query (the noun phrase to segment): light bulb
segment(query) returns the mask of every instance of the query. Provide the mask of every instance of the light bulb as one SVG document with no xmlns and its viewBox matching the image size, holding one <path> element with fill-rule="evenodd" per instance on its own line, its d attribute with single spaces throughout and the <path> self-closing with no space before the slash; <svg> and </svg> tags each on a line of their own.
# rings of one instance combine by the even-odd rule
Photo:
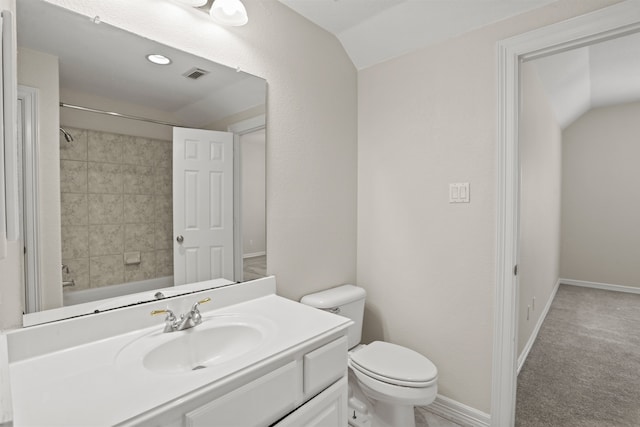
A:
<svg viewBox="0 0 640 427">
<path fill-rule="evenodd" d="M 234 26 L 240 26 L 244 25 L 248 22 L 248 18 L 246 10 L 244 6 L 240 0 L 215 0 L 211 8 L 210 13 L 213 20 L 223 25 Z"/>
</svg>

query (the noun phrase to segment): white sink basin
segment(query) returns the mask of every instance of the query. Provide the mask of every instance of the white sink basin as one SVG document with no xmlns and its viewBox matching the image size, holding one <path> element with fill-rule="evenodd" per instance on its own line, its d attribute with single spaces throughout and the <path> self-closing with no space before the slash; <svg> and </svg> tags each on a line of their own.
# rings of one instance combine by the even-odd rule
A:
<svg viewBox="0 0 640 427">
<path fill-rule="evenodd" d="M 143 358 L 143 366 L 152 371 L 172 373 L 201 369 L 242 355 L 256 348 L 265 339 L 262 331 L 252 326 L 237 324 L 231 324 L 201 329 L 197 327 L 185 332 L 181 336 L 160 345 L 147 353 Z"/>
<path fill-rule="evenodd" d="M 275 328 L 269 319 L 251 315 L 218 315 L 220 316 L 203 317 L 203 322 L 195 327 L 187 330 L 165 333 L 160 331 L 145 335 L 131 342 L 120 351 L 117 357 L 118 363 L 142 363 L 143 367 L 152 372 L 171 374 L 190 372 L 217 366 L 226 363 L 239 361 L 244 356 L 260 349 L 262 345 L 275 335 Z"/>
</svg>

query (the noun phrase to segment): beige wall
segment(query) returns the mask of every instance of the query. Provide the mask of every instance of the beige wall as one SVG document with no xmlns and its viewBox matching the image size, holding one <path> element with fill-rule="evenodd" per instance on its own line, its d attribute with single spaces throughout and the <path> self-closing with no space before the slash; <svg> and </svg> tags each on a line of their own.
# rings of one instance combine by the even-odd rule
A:
<svg viewBox="0 0 640 427">
<path fill-rule="evenodd" d="M 365 315 L 365 339 L 383 338 L 412 348 L 428 356 L 439 369 L 439 393 L 485 412 L 490 409 L 492 342 L 495 280 L 496 200 L 496 41 L 611 4 L 615 1 L 594 1 L 564 0 L 361 71 L 358 77 L 358 283 L 368 290 L 368 306 Z M 448 183 L 471 182 L 471 204 L 448 204 Z"/>
<path fill-rule="evenodd" d="M 249 109 L 232 115 L 224 118 L 218 121 L 209 124 L 203 127 L 211 130 L 228 131 L 229 126 L 236 124 L 242 121 L 254 118 L 259 116 L 266 115 L 266 105 L 260 105 L 262 106 L 253 107 Z"/>
<path fill-rule="evenodd" d="M 358 282 L 369 291 L 365 338 L 381 337 L 413 348 L 430 357 L 440 369 L 440 393 L 483 411 L 489 412 L 495 266 L 496 87 L 495 44 L 498 40 L 612 4 L 616 0 L 565 0 L 362 71 L 358 75 L 336 40 L 274 0 L 245 0 L 252 24 L 236 29 L 218 28 L 196 12 L 176 9 L 171 3 L 151 0 L 96 2 L 76 0 L 49 0 L 168 44 L 265 78 L 268 82 L 267 149 L 267 220 L 269 272 L 278 275 L 279 294 L 296 299 L 307 293 L 356 279 L 356 181 L 358 185 Z M 471 204 L 448 205 L 448 182 L 471 181 Z M 2 288 L 12 289 L 17 285 L 3 282 Z"/>
<path fill-rule="evenodd" d="M 640 180 L 638 136 L 640 132 L 640 102 L 592 109 L 563 131 L 563 186 L 562 225 L 561 278 L 636 287 L 640 287 L 640 271 L 638 267 L 638 246 L 640 242 L 640 228 L 637 223 L 640 216 L 640 201 L 638 197 L 637 184 Z"/>
<path fill-rule="evenodd" d="M 21 48 L 18 52 L 18 84 L 38 88 L 38 110 L 39 130 L 38 141 L 39 175 L 39 199 L 40 219 L 39 217 L 41 272 L 41 309 L 59 308 L 62 304 L 61 241 L 60 206 L 59 127 L 59 92 L 58 57 L 27 49 Z"/>
<path fill-rule="evenodd" d="M 250 25 L 238 28 L 225 28 L 213 24 L 206 14 L 170 2 L 117 0 L 106 2 L 90 2 L 74 0 L 50 0 L 51 3 L 62 5 L 90 16 L 100 15 L 101 20 L 161 42 L 264 78 L 268 81 L 267 130 L 267 229 L 268 273 L 278 275 L 278 294 L 298 300 L 302 295 L 355 279 L 356 234 L 356 156 L 357 120 L 356 71 L 337 39 L 298 15 L 275 0 L 244 0 L 250 19 Z M 3 294 L 12 292 L 19 285 L 15 280 L 5 281 L 7 269 L 0 266 Z M 1 327 L 20 324 L 17 311 L 8 317 Z"/>
<path fill-rule="evenodd" d="M 559 276 L 562 148 L 561 130 L 557 122 L 543 86 L 535 67 L 535 62 L 530 62 L 522 65 L 521 80 L 522 105 L 519 124 L 520 140 L 519 150 L 520 160 L 520 197 L 519 286 L 518 354 L 520 354 L 530 338 L 546 304 L 549 300 Z"/>
</svg>

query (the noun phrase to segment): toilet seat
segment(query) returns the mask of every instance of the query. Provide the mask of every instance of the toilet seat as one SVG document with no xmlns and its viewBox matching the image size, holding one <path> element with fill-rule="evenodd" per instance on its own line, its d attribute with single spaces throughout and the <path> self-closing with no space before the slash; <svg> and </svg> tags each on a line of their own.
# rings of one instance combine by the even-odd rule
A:
<svg viewBox="0 0 640 427">
<path fill-rule="evenodd" d="M 437 394 L 437 381 L 432 382 L 431 386 L 423 387 L 412 387 L 400 386 L 376 379 L 352 367 L 350 372 L 355 378 L 359 389 L 369 398 L 377 401 L 404 407 L 407 405 L 428 405 L 434 400 Z"/>
<path fill-rule="evenodd" d="M 349 363 L 352 368 L 370 377 L 386 383 L 406 387 L 420 388 L 432 386 L 437 380 L 437 369 L 431 361 L 422 355 L 405 347 L 385 342 L 376 341 L 356 351 L 351 353 Z"/>
</svg>

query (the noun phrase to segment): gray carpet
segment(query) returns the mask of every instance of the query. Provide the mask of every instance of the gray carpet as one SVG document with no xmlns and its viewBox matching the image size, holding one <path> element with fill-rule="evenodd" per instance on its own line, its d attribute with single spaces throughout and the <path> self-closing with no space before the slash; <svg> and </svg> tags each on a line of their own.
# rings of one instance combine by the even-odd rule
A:
<svg viewBox="0 0 640 427">
<path fill-rule="evenodd" d="M 516 410 L 516 427 L 544 426 L 581 427 L 640 426 L 640 295 L 561 285 L 518 379 Z"/>
</svg>

